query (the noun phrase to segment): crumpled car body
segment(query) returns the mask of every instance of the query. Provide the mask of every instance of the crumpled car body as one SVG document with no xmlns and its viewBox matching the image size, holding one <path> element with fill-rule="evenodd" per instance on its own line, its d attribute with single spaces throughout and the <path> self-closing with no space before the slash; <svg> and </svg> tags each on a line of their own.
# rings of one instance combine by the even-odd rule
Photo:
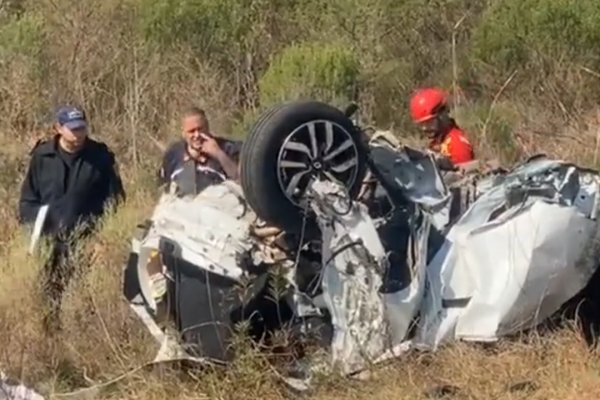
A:
<svg viewBox="0 0 600 400">
<path fill-rule="evenodd" d="M 297 279 L 302 265 L 252 233 L 260 220 L 245 204 L 241 188 L 232 182 L 213 186 L 194 198 L 164 197 L 157 206 L 149 226 L 132 243 L 132 254 L 126 273 L 125 294 L 133 307 L 162 346 L 157 359 L 187 358 L 224 362 L 232 358 L 213 348 L 225 345 L 234 325 L 252 313 L 273 314 L 260 299 L 269 282 L 269 269 L 278 266 L 286 271 L 288 295 L 276 308 L 285 307 L 288 322 L 321 317 L 332 331 L 325 343 L 331 365 L 350 375 L 373 364 L 402 354 L 411 348 L 434 350 L 441 344 L 453 340 L 490 341 L 540 324 L 586 286 L 598 265 L 598 199 L 600 180 L 598 173 L 558 160 L 538 156 L 507 172 L 493 174 L 450 186 L 446 184 L 432 155 L 375 137 L 370 143 L 373 171 L 382 188 L 380 195 L 388 205 L 384 213 L 372 213 L 366 203 L 351 198 L 342 184 L 329 180 L 313 180 L 308 187 L 303 205 L 312 211 L 320 236 L 318 279 L 317 290 L 303 291 Z M 172 335 L 156 321 L 161 320 L 159 303 L 169 300 L 177 334 Z M 233 288 L 249 282 L 254 284 L 243 301 Z M 262 324 L 269 329 L 281 329 L 288 325 L 280 321 Z M 185 347 L 192 341 L 196 346 L 192 352 Z M 251 304 L 250 311 L 239 311 Z M 228 295 L 239 299 L 226 301 Z"/>
<path fill-rule="evenodd" d="M 244 203 L 239 186 L 231 181 L 208 188 L 195 197 L 180 197 L 167 193 L 162 196 L 148 224 L 140 227 L 140 232 L 132 241 L 132 250 L 125 274 L 125 294 L 132 307 L 161 346 L 156 361 L 178 358 L 190 358 L 199 361 L 224 362 L 232 357 L 226 343 L 231 336 L 234 324 L 244 319 L 244 312 L 253 313 L 246 301 L 255 297 L 257 292 L 265 289 L 265 281 L 269 271 L 260 266 L 269 254 L 261 250 L 261 243 L 250 234 L 256 216 Z M 176 334 L 165 328 L 169 320 L 176 329 Z"/>
<path fill-rule="evenodd" d="M 32 389 L 22 384 L 23 383 L 14 382 L 10 379 L 0 370 L 0 400 L 44 400 L 43 396 Z"/>
<path fill-rule="evenodd" d="M 428 265 L 428 289 L 421 308 L 421 320 L 413 344 L 426 348 L 434 349 L 445 340 L 457 339 L 477 341 L 493 341 L 503 336 L 534 327 L 549 317 L 586 286 L 598 266 L 598 224 L 597 220 L 599 184 L 597 172 L 580 168 L 573 164 L 538 156 L 504 175 L 492 177 L 479 184 L 486 189 L 449 230 L 441 246 Z"/>
</svg>

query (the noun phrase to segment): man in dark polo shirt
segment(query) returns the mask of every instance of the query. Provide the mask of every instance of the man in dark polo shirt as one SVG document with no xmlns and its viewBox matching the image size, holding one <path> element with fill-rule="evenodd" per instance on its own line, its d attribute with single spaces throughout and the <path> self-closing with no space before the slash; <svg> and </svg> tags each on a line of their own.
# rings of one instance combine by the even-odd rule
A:
<svg viewBox="0 0 600 400">
<path fill-rule="evenodd" d="M 196 195 L 210 185 L 221 183 L 226 180 L 237 180 L 239 173 L 238 165 L 241 142 L 228 140 L 217 137 L 211 133 L 208 120 L 205 111 L 196 107 L 192 107 L 184 112 L 181 119 L 183 139 L 172 144 L 165 152 L 159 174 L 161 183 L 168 186 L 167 190 L 173 190 L 178 196 Z"/>
</svg>

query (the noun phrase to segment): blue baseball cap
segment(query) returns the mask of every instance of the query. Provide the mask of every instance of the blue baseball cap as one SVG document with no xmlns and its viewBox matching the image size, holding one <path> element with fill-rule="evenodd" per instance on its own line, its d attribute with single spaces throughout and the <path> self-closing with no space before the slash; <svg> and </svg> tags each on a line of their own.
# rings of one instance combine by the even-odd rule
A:
<svg viewBox="0 0 600 400">
<path fill-rule="evenodd" d="M 80 108 L 72 106 L 62 106 L 57 112 L 56 117 L 59 124 L 68 128 L 72 130 L 82 129 L 87 127 L 87 122 L 85 114 Z"/>
</svg>

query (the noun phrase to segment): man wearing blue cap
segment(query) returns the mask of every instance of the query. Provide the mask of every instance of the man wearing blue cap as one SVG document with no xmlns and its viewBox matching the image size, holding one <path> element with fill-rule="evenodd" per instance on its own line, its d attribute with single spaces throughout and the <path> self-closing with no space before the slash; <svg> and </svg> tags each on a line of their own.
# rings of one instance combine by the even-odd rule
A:
<svg viewBox="0 0 600 400">
<path fill-rule="evenodd" d="M 44 270 L 46 274 L 46 293 L 50 298 L 52 305 L 51 320 L 58 318 L 59 304 L 67 281 L 72 273 L 72 267 L 68 261 L 70 245 L 74 239 L 74 231 L 77 226 L 77 235 L 80 239 L 92 232 L 96 220 L 103 215 L 109 201 L 119 201 L 124 199 L 125 195 L 121 179 L 117 171 L 114 155 L 105 144 L 88 137 L 88 128 L 86 114 L 79 107 L 63 106 L 57 112 L 54 127 L 56 134 L 50 140 L 38 141 L 32 151 L 29 166 L 21 188 L 18 212 L 20 223 L 28 225 L 34 223 L 41 208 L 48 205 L 47 212 L 41 233 L 51 239 L 53 250 Z"/>
</svg>

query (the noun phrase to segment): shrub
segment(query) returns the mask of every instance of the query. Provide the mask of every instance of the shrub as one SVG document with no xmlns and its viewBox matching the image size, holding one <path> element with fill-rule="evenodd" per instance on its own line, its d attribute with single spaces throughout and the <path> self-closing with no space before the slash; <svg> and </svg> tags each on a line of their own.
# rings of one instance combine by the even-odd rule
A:
<svg viewBox="0 0 600 400">
<path fill-rule="evenodd" d="M 15 57 L 28 57 L 35 60 L 40 54 L 43 46 L 43 41 L 42 19 L 36 14 L 29 13 L 19 17 L 8 17 L 0 21 L 0 62 L 4 64 Z"/>
<path fill-rule="evenodd" d="M 600 9 L 596 0 L 508 0 L 494 3 L 485 13 L 483 21 L 475 31 L 473 39 L 475 57 L 505 70 L 528 66 L 536 57 L 541 56 L 556 60 L 563 58 L 569 61 L 585 64 L 593 68 L 600 66 Z"/>
<path fill-rule="evenodd" d="M 497 103 L 490 110 L 490 105 L 483 103 L 472 104 L 467 107 L 459 107 L 455 109 L 454 114 L 459 125 L 467 131 L 467 134 L 474 144 L 474 149 L 478 158 L 483 159 L 495 158 L 509 166 L 520 158 L 520 149 L 514 135 L 516 127 L 520 117 L 517 111 L 513 105 L 509 103 Z"/>
<path fill-rule="evenodd" d="M 360 68 L 358 60 L 349 49 L 339 44 L 324 44 L 320 42 L 309 42 L 289 46 L 274 58 L 270 66 L 261 78 L 259 82 L 260 102 L 263 107 L 280 101 L 305 98 L 313 98 L 342 106 L 347 102 L 355 98 L 360 76 Z"/>
<path fill-rule="evenodd" d="M 44 34 L 42 20 L 37 14 L 27 13 L 20 17 L 14 15 L 0 20 L 0 111 L 4 117 L 0 123 L 14 129 L 31 129 L 33 122 L 31 117 L 40 108 L 43 101 L 40 96 L 42 82 L 46 69 L 46 64 L 43 57 L 44 41 Z"/>
</svg>

